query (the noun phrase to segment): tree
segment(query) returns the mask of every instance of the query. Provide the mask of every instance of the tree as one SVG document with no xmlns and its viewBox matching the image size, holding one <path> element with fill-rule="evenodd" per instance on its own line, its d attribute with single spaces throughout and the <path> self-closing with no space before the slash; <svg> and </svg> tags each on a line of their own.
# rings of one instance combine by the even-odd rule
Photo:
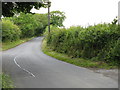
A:
<svg viewBox="0 0 120 90">
<path fill-rule="evenodd" d="M 64 12 L 58 11 L 53 11 L 49 14 L 51 14 L 51 25 L 55 26 L 59 26 L 60 27 L 65 26 L 63 25 L 63 21 L 64 21 L 66 17 Z"/>
<path fill-rule="evenodd" d="M 35 35 L 39 35 L 43 33 L 45 30 L 45 29 L 47 26 L 48 25 L 47 14 L 34 14 L 33 17 L 35 21 L 36 19 L 36 24 L 37 22 L 38 26 L 35 31 Z"/>
<path fill-rule="evenodd" d="M 35 19 L 34 19 L 32 14 L 28 13 L 27 14 L 23 13 L 19 13 L 21 14 L 17 17 L 13 17 L 13 22 L 18 26 L 19 26 L 20 29 L 22 33 L 21 36 L 21 38 L 31 37 L 35 35 L 35 30 L 38 26 L 38 24 Z"/>
<path fill-rule="evenodd" d="M 7 17 L 11 17 L 12 16 L 16 13 L 24 12 L 25 13 L 32 13 L 30 11 L 33 7 L 34 5 L 35 9 L 39 9 L 40 7 L 44 7 L 45 5 L 39 2 L 2 2 L 2 15 Z"/>
</svg>

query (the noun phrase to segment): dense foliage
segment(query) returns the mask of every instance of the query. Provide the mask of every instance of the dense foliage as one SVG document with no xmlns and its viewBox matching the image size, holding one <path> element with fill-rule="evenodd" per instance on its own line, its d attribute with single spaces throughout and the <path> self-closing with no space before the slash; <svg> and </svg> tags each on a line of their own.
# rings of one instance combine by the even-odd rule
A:
<svg viewBox="0 0 120 90">
<path fill-rule="evenodd" d="M 44 33 L 45 30 L 48 25 L 48 21 L 47 14 L 35 14 L 25 13 L 27 14 L 23 13 L 19 13 L 19 15 L 18 16 L 10 17 L 6 17 L 2 19 L 2 22 L 3 26 L 2 24 L 3 28 L 2 26 L 3 33 L 2 37 L 3 41 L 2 39 L 3 42 L 8 41 L 14 41 L 20 38 L 30 38 L 34 36 L 38 36 Z M 54 18 L 58 16 L 53 16 L 55 17 L 51 17 L 52 22 L 55 19 L 55 21 L 58 22 L 56 21 L 60 22 L 60 24 L 58 24 L 57 22 L 55 26 L 60 26 L 61 23 L 61 26 L 63 22 L 62 20 L 61 22 L 61 18 L 63 20 L 63 17 L 59 17 L 59 20 Z M 60 11 L 58 11 L 56 12 L 55 10 L 56 15 L 57 13 L 58 12 L 59 15 Z M 51 23 L 51 25 L 55 25 L 53 24 Z"/>
<path fill-rule="evenodd" d="M 63 26 L 63 21 L 64 21 L 66 17 L 64 12 L 57 11 L 53 11 L 50 13 L 51 21 L 51 25 L 56 26 L 63 27 L 64 25 Z"/>
<path fill-rule="evenodd" d="M 3 42 L 8 41 L 14 41 L 20 38 L 29 38 L 37 35 L 41 35 L 44 31 L 47 25 L 47 20 L 46 15 L 38 14 L 33 14 L 35 15 L 29 14 L 19 13 L 21 14 L 17 17 L 7 17 L 2 19 L 2 29 L 3 33 L 2 36 L 2 40 Z"/>
<path fill-rule="evenodd" d="M 68 55 L 73 58 L 74 57 L 80 57 L 89 59 L 94 60 L 101 60 L 111 64 L 117 65 L 120 58 L 120 32 L 118 28 L 118 25 L 114 24 L 97 24 L 99 25 L 91 26 L 90 26 L 86 28 L 80 27 L 81 26 L 75 27 L 71 27 L 68 29 L 66 29 L 52 28 L 52 30 L 51 34 L 48 34 L 46 38 L 47 42 L 47 45 L 53 50 L 58 52 L 67 54 Z"/>
<path fill-rule="evenodd" d="M 35 35 L 35 30 L 39 27 L 41 26 L 37 23 L 39 22 L 36 22 L 36 19 L 32 17 L 34 16 L 32 14 L 28 14 L 27 12 L 27 14 L 21 13 L 20 16 L 16 17 L 13 18 L 14 23 L 17 25 L 18 25 L 22 32 L 22 38 L 29 37 L 31 37 Z"/>
<path fill-rule="evenodd" d="M 8 17 L 14 16 L 14 14 L 22 12 L 27 13 L 32 13 L 30 11 L 33 7 L 33 6 L 37 9 L 41 8 L 39 7 L 44 7 L 44 4 L 37 2 L 2 2 L 2 15 Z"/>
<path fill-rule="evenodd" d="M 37 26 L 35 31 L 35 35 L 37 35 L 38 37 L 38 35 L 43 33 L 44 32 L 46 27 L 47 27 L 48 23 L 47 14 L 34 14 L 33 17 L 34 20 L 36 20 Z"/>
<path fill-rule="evenodd" d="M 18 40 L 20 38 L 21 32 L 18 26 L 13 23 L 12 21 L 8 20 L 2 20 L 2 41 L 11 41 Z"/>
</svg>

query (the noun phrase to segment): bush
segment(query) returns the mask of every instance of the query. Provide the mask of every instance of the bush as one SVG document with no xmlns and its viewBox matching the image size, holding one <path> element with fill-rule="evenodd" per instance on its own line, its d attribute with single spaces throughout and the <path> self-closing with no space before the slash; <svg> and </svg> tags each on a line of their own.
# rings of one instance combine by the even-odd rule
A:
<svg viewBox="0 0 120 90">
<path fill-rule="evenodd" d="M 21 32 L 18 26 L 15 25 L 12 21 L 8 20 L 2 20 L 2 40 L 3 42 L 7 41 L 11 41 L 9 42 L 17 40 L 20 38 Z"/>
<path fill-rule="evenodd" d="M 118 58 L 120 58 L 120 50 L 118 49 L 120 45 L 120 34 L 117 25 L 105 24 L 97 24 L 99 25 L 91 26 L 90 26 L 86 28 L 80 27 L 81 26 L 76 27 L 72 27 L 68 29 L 64 29 L 54 28 L 56 30 L 52 30 L 52 32 L 51 33 L 47 35 L 47 45 L 49 45 L 51 49 L 52 49 L 58 52 L 67 54 L 72 57 L 78 57 L 87 58 L 92 60 L 93 59 L 101 60 L 107 62 L 112 62 L 114 65 L 117 64 Z"/>
</svg>

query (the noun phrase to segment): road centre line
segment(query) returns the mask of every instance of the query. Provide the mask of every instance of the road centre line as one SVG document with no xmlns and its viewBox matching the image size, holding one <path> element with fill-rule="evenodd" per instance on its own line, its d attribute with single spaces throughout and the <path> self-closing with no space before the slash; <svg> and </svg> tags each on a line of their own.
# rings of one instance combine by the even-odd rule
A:
<svg viewBox="0 0 120 90">
<path fill-rule="evenodd" d="M 23 68 L 17 63 L 16 58 L 18 57 L 17 55 L 14 59 L 14 63 L 21 69 L 28 73 L 34 77 L 35 77 L 35 75 L 27 70 Z"/>
</svg>

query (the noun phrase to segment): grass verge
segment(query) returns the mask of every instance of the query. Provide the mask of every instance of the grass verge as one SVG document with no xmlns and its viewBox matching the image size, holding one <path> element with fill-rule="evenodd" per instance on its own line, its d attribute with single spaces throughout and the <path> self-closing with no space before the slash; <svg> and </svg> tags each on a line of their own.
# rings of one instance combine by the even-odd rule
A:
<svg viewBox="0 0 120 90">
<path fill-rule="evenodd" d="M 33 36 L 32 38 L 28 38 L 22 39 L 12 42 L 6 42 L 2 43 L 2 50 L 4 51 L 14 47 L 19 45 L 34 38 Z"/>
<path fill-rule="evenodd" d="M 13 84 L 13 82 L 10 77 L 9 75 L 5 75 L 4 73 L 2 74 L 0 74 L 0 85 L 2 85 L 2 88 L 15 88 Z"/>
<path fill-rule="evenodd" d="M 46 54 L 59 60 L 72 64 L 82 67 L 90 68 L 95 69 L 113 69 L 117 68 L 117 66 L 113 66 L 102 61 L 96 61 L 80 58 L 72 58 L 65 54 L 61 53 L 59 53 L 50 49 L 48 45 L 47 47 L 46 40 L 44 39 L 42 43 L 42 51 Z"/>
</svg>

